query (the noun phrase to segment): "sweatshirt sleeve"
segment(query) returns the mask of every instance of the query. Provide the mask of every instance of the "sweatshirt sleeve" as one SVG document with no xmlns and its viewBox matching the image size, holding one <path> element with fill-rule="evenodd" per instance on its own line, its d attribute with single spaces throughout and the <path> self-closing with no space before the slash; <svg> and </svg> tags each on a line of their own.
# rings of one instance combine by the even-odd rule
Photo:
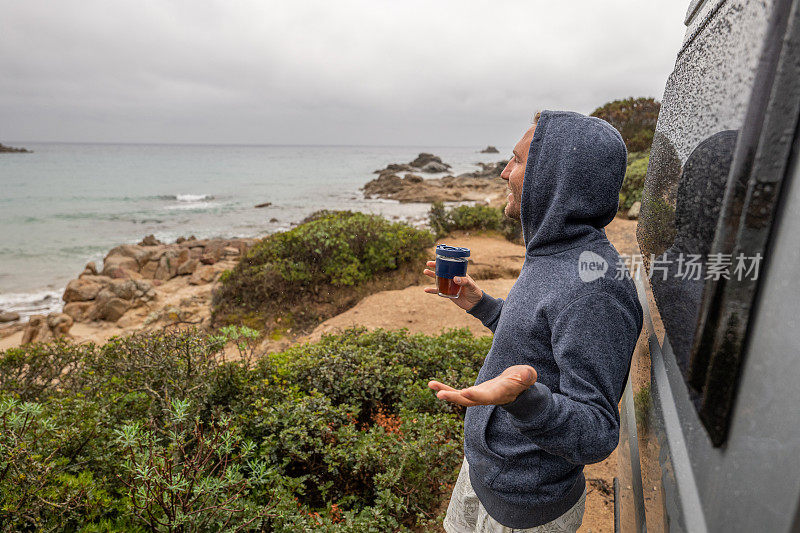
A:
<svg viewBox="0 0 800 533">
<path fill-rule="evenodd" d="M 627 309 L 614 297 L 605 293 L 594 293 L 578 298 L 563 309 L 554 322 L 552 329 L 552 342 L 553 353 L 560 372 L 559 393 L 554 393 L 545 385 L 538 382 L 518 396 L 513 402 L 501 406 L 510 414 L 509 419 L 517 429 L 545 451 L 562 457 L 573 464 L 588 464 L 598 462 L 609 456 L 617 446 L 619 437 L 619 417 L 618 406 L 630 366 L 631 357 L 639 335 L 640 326 L 633 310 Z"/>
<path fill-rule="evenodd" d="M 499 298 L 494 298 L 482 291 L 482 296 L 478 303 L 467 312 L 481 321 L 486 328 L 490 329 L 494 334 L 504 302 L 504 300 Z"/>
</svg>

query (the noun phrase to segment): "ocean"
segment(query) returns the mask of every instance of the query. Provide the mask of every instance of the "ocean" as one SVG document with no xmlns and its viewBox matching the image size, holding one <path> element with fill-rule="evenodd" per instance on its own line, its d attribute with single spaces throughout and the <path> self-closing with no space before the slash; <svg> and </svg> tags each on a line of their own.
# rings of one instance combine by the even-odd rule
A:
<svg viewBox="0 0 800 533">
<path fill-rule="evenodd" d="M 359 188 L 376 176 L 373 171 L 392 163 L 408 163 L 420 152 L 432 152 L 451 165 L 453 175 L 478 169 L 475 163 L 501 161 L 510 150 L 501 148 L 501 154 L 482 154 L 479 147 L 273 146 L 115 144 L 32 143 L 4 141 L 6 145 L 27 147 L 31 154 L 0 153 L 0 310 L 15 310 L 24 316 L 61 310 L 64 285 L 79 274 L 87 262 L 93 261 L 101 268 L 103 256 L 115 245 L 138 242 L 149 233 L 168 243 L 181 236 L 212 237 L 257 237 L 289 228 L 318 209 L 344 209 L 380 214 L 388 218 L 422 225 L 426 219 L 429 204 L 401 204 L 391 200 L 365 199 Z M 272 204 L 264 208 L 253 207 L 266 201 Z"/>
</svg>

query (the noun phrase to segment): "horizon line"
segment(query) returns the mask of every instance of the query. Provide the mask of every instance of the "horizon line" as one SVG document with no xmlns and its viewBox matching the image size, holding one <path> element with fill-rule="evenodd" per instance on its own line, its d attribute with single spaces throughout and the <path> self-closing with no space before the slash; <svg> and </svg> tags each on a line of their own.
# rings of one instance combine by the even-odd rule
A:
<svg viewBox="0 0 800 533">
<path fill-rule="evenodd" d="M 184 142 L 136 142 L 114 141 L 61 141 L 9 140 L 0 143 L 8 147 L 19 148 L 24 148 L 23 144 L 41 144 L 92 145 L 120 145 L 143 146 L 216 146 L 239 147 L 347 147 L 406 148 L 432 147 L 437 148 L 469 148 L 480 147 L 484 145 L 455 145 L 413 144 L 325 144 L 313 143 L 309 144 L 289 143 L 214 143 L 202 142 L 198 143 Z"/>
</svg>

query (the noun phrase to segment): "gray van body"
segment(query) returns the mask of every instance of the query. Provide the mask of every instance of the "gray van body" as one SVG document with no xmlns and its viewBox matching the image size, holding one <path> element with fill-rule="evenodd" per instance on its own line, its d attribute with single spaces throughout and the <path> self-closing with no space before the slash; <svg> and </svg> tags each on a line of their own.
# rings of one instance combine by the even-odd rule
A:
<svg viewBox="0 0 800 533">
<path fill-rule="evenodd" d="M 771 120 L 764 120 L 756 165 L 780 167 L 783 179 L 756 292 L 751 304 L 741 362 L 733 382 L 733 398 L 723 443 L 715 442 L 698 413 L 697 404 L 670 345 L 669 330 L 664 335 L 647 275 L 636 281 L 645 313 L 645 332 L 634 356 L 650 379 L 637 383 L 633 369 L 622 404 L 622 428 L 615 523 L 621 531 L 730 532 L 800 532 L 800 166 L 796 161 L 799 148 L 797 127 L 798 77 L 800 58 L 799 0 L 693 0 L 687 11 L 685 38 L 664 92 L 645 188 L 659 186 L 667 197 L 675 192 L 674 184 L 665 186 L 662 182 L 672 159 L 683 165 L 698 143 L 719 131 L 749 128 L 753 107 L 763 104 Z M 784 141 L 789 148 L 770 151 L 769 135 Z M 639 244 L 646 256 L 651 245 L 646 239 L 640 219 Z"/>
</svg>

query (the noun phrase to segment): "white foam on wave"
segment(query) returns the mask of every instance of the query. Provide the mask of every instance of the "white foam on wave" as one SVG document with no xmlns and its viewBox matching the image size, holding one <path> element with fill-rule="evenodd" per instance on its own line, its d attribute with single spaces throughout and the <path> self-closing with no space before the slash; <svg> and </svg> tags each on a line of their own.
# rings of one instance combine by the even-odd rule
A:
<svg viewBox="0 0 800 533">
<path fill-rule="evenodd" d="M 198 202 L 210 200 L 214 198 L 212 195 L 202 194 L 179 194 L 175 196 L 176 200 L 180 202 Z"/>
<path fill-rule="evenodd" d="M 399 200 L 392 199 L 378 198 L 374 198 L 370 199 L 363 199 L 369 202 L 375 203 L 396 204 L 400 204 Z"/>
<path fill-rule="evenodd" d="M 10 293 L 0 294 L 0 309 L 7 311 L 13 311 L 19 313 L 21 322 L 26 322 L 31 315 L 41 314 L 46 315 L 52 312 L 60 312 L 63 308 L 64 302 L 60 299 L 63 292 L 63 288 L 59 290 L 46 290 L 27 293 Z"/>
</svg>

